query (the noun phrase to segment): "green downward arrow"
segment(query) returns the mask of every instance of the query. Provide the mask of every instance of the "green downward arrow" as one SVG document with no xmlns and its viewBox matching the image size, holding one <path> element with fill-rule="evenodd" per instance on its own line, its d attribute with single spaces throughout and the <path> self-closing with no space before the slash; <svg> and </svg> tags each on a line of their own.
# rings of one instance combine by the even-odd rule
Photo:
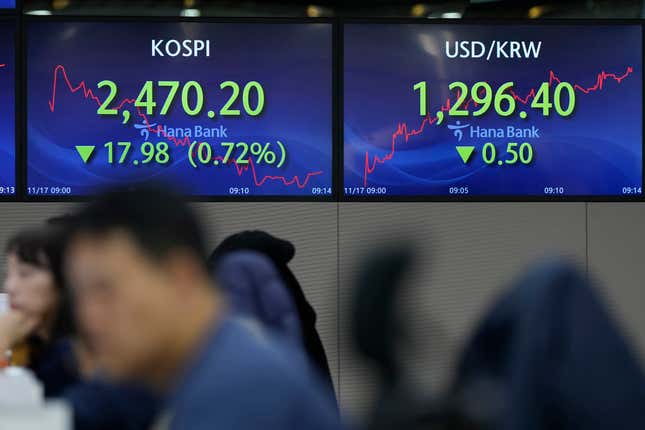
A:
<svg viewBox="0 0 645 430">
<path fill-rule="evenodd" d="M 95 150 L 95 146 L 89 145 L 77 145 L 75 148 L 82 159 L 84 163 L 87 163 L 90 158 Z"/>
<path fill-rule="evenodd" d="M 474 151 L 475 147 L 473 146 L 456 146 L 456 149 L 464 163 L 468 163 L 469 159 Z"/>
</svg>

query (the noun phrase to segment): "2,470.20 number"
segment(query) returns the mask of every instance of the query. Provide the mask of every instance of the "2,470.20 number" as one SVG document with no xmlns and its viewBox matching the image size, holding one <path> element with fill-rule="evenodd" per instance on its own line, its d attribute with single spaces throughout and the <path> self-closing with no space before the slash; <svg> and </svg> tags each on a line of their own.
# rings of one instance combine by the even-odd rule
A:
<svg viewBox="0 0 645 430">
<path fill-rule="evenodd" d="M 181 105 L 185 113 L 190 116 L 196 116 L 202 113 L 204 108 L 204 91 L 200 83 L 195 81 L 189 81 L 182 85 L 179 81 L 146 81 L 134 103 L 134 107 L 144 109 L 146 115 L 158 114 L 163 116 L 169 114 L 181 86 Z M 236 81 L 224 81 L 219 86 L 220 90 L 230 89 L 231 93 L 227 101 L 219 110 L 219 116 L 241 116 L 241 110 L 233 107 L 241 94 L 243 108 L 245 113 L 250 116 L 257 116 L 262 113 L 265 103 L 264 89 L 258 81 L 251 81 L 243 85 L 242 89 Z M 104 80 L 98 83 L 98 89 L 108 87 L 109 93 L 97 111 L 98 115 L 106 115 L 113 116 L 118 115 L 120 109 L 126 101 L 115 107 L 111 107 L 118 94 L 118 86 L 114 81 Z M 168 90 L 165 100 L 160 110 L 156 112 L 158 90 L 163 88 Z M 209 111 L 209 117 L 215 117 L 215 111 Z"/>
</svg>

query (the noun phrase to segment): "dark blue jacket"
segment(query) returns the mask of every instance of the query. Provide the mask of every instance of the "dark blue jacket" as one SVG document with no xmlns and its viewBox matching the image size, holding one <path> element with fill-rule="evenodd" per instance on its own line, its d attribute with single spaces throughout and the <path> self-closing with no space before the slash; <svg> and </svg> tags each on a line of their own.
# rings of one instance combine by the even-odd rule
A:
<svg viewBox="0 0 645 430">
<path fill-rule="evenodd" d="M 143 388 L 132 386 L 115 386 L 97 377 L 90 380 L 83 380 L 78 372 L 78 365 L 70 340 L 61 339 L 43 349 L 31 367 L 37 377 L 43 384 L 46 397 L 66 400 L 73 410 L 74 430 L 148 430 L 153 423 L 161 403 L 158 398 Z"/>
<path fill-rule="evenodd" d="M 489 425 L 485 428 L 500 430 L 593 430 L 645 428 L 645 380 L 638 362 L 583 273 L 570 264 L 550 260 L 533 268 L 506 294 L 500 299 L 486 316 L 465 350 L 458 369 L 457 388 L 463 399 L 470 399 L 470 410 L 479 413 Z"/>
<path fill-rule="evenodd" d="M 218 268 L 220 260 L 238 252 L 251 251 L 263 257 L 264 262 L 257 265 L 251 264 L 236 264 L 244 271 L 248 268 L 258 268 L 258 272 L 265 272 L 267 257 L 273 268 L 270 275 L 255 277 L 256 280 L 270 280 L 270 287 L 265 295 L 262 282 L 252 282 L 260 293 L 254 297 L 273 304 L 263 309 L 275 309 L 279 315 L 288 316 L 288 319 L 276 324 L 274 318 L 268 318 L 262 311 L 256 321 L 260 321 L 265 325 L 277 325 L 276 331 L 294 339 L 296 331 L 292 323 L 291 315 L 292 303 L 295 308 L 295 313 L 301 334 L 301 341 L 308 357 L 327 387 L 329 393 L 335 399 L 334 386 L 326 354 L 316 326 L 317 314 L 305 296 L 303 289 L 289 266 L 295 255 L 295 246 L 289 241 L 275 237 L 265 231 L 255 230 L 239 232 L 228 237 L 221 242 L 209 257 L 209 265 L 214 276 L 218 279 Z M 229 274 L 221 274 L 223 288 L 236 292 L 236 279 L 246 279 L 242 276 L 238 277 L 234 267 Z M 259 302 L 255 299 L 252 307 L 241 307 L 240 309 L 253 309 L 257 311 L 262 309 L 255 305 Z M 274 282 L 276 270 L 283 287 L 278 289 L 278 283 Z M 254 258 L 258 263 L 261 259 Z"/>
<path fill-rule="evenodd" d="M 296 305 L 287 288 L 280 274 L 271 260 L 263 254 L 253 251 L 235 251 L 221 258 L 215 269 L 215 275 L 221 287 L 227 294 L 230 300 L 234 314 L 239 318 L 250 319 L 290 340 L 301 347 L 303 346 L 303 336 Z"/>
</svg>

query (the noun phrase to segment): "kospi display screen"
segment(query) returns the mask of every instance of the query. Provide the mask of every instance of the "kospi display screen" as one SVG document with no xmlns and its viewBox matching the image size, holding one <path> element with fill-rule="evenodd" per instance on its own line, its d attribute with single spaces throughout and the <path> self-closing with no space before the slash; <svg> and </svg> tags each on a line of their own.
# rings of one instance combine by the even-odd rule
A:
<svg viewBox="0 0 645 430">
<path fill-rule="evenodd" d="M 27 24 L 27 196 L 90 195 L 108 186 L 154 182 L 168 183 L 190 196 L 278 196 L 319 198 L 332 195 L 332 24 L 317 22 L 296 23 L 194 22 L 53 22 L 34 20 Z"/>
<path fill-rule="evenodd" d="M 16 194 L 16 174 L 15 170 L 16 164 L 16 157 L 15 153 L 16 147 L 15 130 L 16 126 L 15 113 L 15 33 L 16 27 L 13 21 L 0 20 L 0 197 Z"/>
<path fill-rule="evenodd" d="M 563 198 L 568 196 L 587 197 L 638 197 L 642 195 L 643 162 L 642 111 L 642 37 L 640 25 L 586 25 L 566 24 L 513 25 L 352 23 L 344 27 L 344 196 L 462 197 Z"/>
</svg>

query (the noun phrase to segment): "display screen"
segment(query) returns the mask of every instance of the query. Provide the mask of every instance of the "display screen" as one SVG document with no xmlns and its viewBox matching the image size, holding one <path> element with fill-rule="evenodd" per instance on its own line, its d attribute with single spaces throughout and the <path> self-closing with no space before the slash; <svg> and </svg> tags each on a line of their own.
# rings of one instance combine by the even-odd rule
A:
<svg viewBox="0 0 645 430">
<path fill-rule="evenodd" d="M 53 22 L 33 21 L 27 25 L 27 165 L 27 195 L 90 195 L 103 188 L 120 184 L 137 184 L 154 181 L 171 184 L 185 194 L 197 196 L 308 196 L 319 198 L 332 195 L 332 27 L 326 23 L 102 22 Z"/>
<path fill-rule="evenodd" d="M 15 26 L 13 22 L 0 20 L 0 197 L 16 194 L 16 176 L 15 171 L 16 163 L 15 148 L 16 150 L 15 140 L 15 68 Z"/>
<path fill-rule="evenodd" d="M 451 196 L 546 197 L 565 196 L 638 197 L 642 195 L 642 102 L 642 38 L 640 25 L 607 25 L 543 24 L 539 25 L 405 24 L 354 24 L 344 26 L 344 196 L 409 196 L 424 197 Z"/>
<path fill-rule="evenodd" d="M 15 8 L 16 6 L 16 1 L 14 0 L 0 0 L 0 9 Z"/>
</svg>

